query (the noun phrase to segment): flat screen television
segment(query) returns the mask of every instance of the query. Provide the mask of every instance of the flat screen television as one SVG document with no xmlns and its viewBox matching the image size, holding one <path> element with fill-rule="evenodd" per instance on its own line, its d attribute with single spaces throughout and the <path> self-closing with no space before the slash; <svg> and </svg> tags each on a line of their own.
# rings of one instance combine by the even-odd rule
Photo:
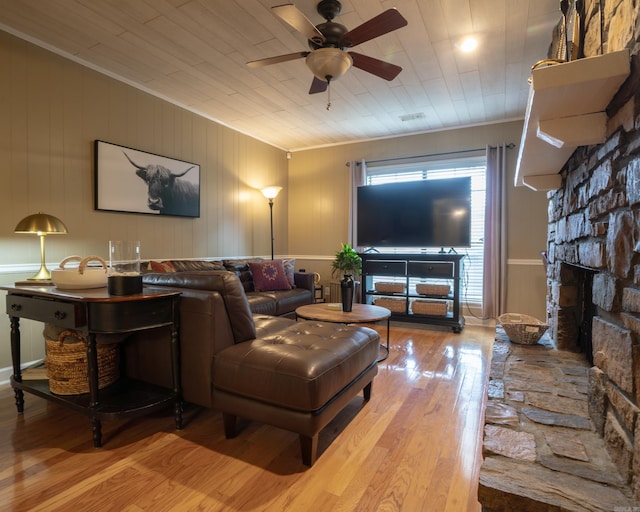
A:
<svg viewBox="0 0 640 512">
<path fill-rule="evenodd" d="M 471 177 L 438 179 L 365 186 L 359 187 L 357 191 L 357 246 L 368 248 L 387 248 L 391 247 L 414 248 L 439 248 L 470 247 L 471 197 Z"/>
</svg>

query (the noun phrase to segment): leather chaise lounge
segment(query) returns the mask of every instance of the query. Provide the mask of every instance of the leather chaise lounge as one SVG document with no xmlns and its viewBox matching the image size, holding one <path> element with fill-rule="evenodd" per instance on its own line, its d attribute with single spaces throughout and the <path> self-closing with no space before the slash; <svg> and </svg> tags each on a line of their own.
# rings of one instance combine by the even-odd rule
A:
<svg viewBox="0 0 640 512">
<path fill-rule="evenodd" d="M 202 271 L 198 272 L 155 273 L 146 274 L 143 278 L 146 285 L 167 286 L 181 291 L 180 324 L 181 361 L 183 396 L 186 401 L 222 411 L 226 438 L 235 437 L 237 417 L 273 425 L 299 434 L 303 463 L 310 466 L 316 461 L 319 433 L 345 405 L 362 391 L 366 402 L 370 397 L 372 381 L 377 373 L 379 334 L 371 328 L 310 321 L 297 321 L 287 318 L 253 313 L 237 274 L 227 271 Z M 158 332 L 145 331 L 135 334 L 136 342 L 126 344 L 127 374 L 170 388 L 170 362 L 168 354 L 153 349 Z"/>
</svg>

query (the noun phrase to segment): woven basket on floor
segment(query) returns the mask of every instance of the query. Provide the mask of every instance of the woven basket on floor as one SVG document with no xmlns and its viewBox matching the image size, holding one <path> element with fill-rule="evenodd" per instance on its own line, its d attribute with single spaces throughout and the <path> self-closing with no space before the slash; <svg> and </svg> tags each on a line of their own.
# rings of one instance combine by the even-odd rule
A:
<svg viewBox="0 0 640 512">
<path fill-rule="evenodd" d="M 67 330 L 61 332 L 58 339 L 54 340 L 46 338 L 46 365 L 50 389 L 52 393 L 63 395 L 75 395 L 89 392 L 87 357 L 86 358 L 87 341 L 81 334 L 75 331 Z M 115 382 L 119 377 L 119 350 L 117 344 L 97 344 L 98 372 L 98 384 L 101 389 Z M 76 342 L 69 342 L 69 338 L 74 339 Z"/>
<path fill-rule="evenodd" d="M 502 325 L 507 335 L 512 342 L 519 344 L 531 345 L 536 344 L 548 329 L 549 325 L 529 315 L 524 314 L 506 313 L 498 317 L 498 323 Z"/>
</svg>

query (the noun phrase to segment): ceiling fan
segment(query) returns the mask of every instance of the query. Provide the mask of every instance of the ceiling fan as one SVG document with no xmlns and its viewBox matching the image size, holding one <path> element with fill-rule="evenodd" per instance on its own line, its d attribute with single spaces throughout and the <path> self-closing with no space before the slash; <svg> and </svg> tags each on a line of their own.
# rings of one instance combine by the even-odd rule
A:
<svg viewBox="0 0 640 512">
<path fill-rule="evenodd" d="M 310 50 L 297 52 L 248 62 L 248 66 L 254 68 L 304 58 L 307 65 L 314 75 L 309 94 L 324 92 L 332 81 L 343 75 L 352 65 L 374 75 L 389 81 L 393 80 L 403 69 L 399 66 L 355 52 L 347 52 L 346 50 L 407 25 L 407 20 L 394 8 L 385 11 L 351 30 L 333 20 L 341 11 L 341 3 L 337 0 L 321 0 L 317 6 L 317 12 L 327 21 L 316 26 L 292 3 L 271 7 L 275 14 L 307 38 Z"/>
</svg>

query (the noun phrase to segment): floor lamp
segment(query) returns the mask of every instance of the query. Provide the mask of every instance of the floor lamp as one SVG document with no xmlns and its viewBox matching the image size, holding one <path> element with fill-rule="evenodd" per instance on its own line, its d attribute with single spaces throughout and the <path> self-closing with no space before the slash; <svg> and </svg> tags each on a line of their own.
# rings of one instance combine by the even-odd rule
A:
<svg viewBox="0 0 640 512">
<path fill-rule="evenodd" d="M 273 206 L 274 200 L 282 189 L 282 187 L 276 186 L 270 186 L 262 189 L 261 191 L 264 196 L 269 200 L 270 216 L 271 247 L 271 259 L 274 260 L 274 241 L 273 218 Z"/>
<path fill-rule="evenodd" d="M 21 220 L 16 226 L 14 230 L 15 233 L 35 234 L 40 237 L 40 247 L 41 265 L 39 271 L 33 276 L 28 280 L 41 281 L 45 281 L 51 278 L 50 273 L 45 264 L 45 244 L 44 240 L 46 235 L 53 234 L 67 234 L 67 229 L 65 225 L 61 220 L 54 216 L 39 212 L 40 213 L 30 215 Z"/>
</svg>

